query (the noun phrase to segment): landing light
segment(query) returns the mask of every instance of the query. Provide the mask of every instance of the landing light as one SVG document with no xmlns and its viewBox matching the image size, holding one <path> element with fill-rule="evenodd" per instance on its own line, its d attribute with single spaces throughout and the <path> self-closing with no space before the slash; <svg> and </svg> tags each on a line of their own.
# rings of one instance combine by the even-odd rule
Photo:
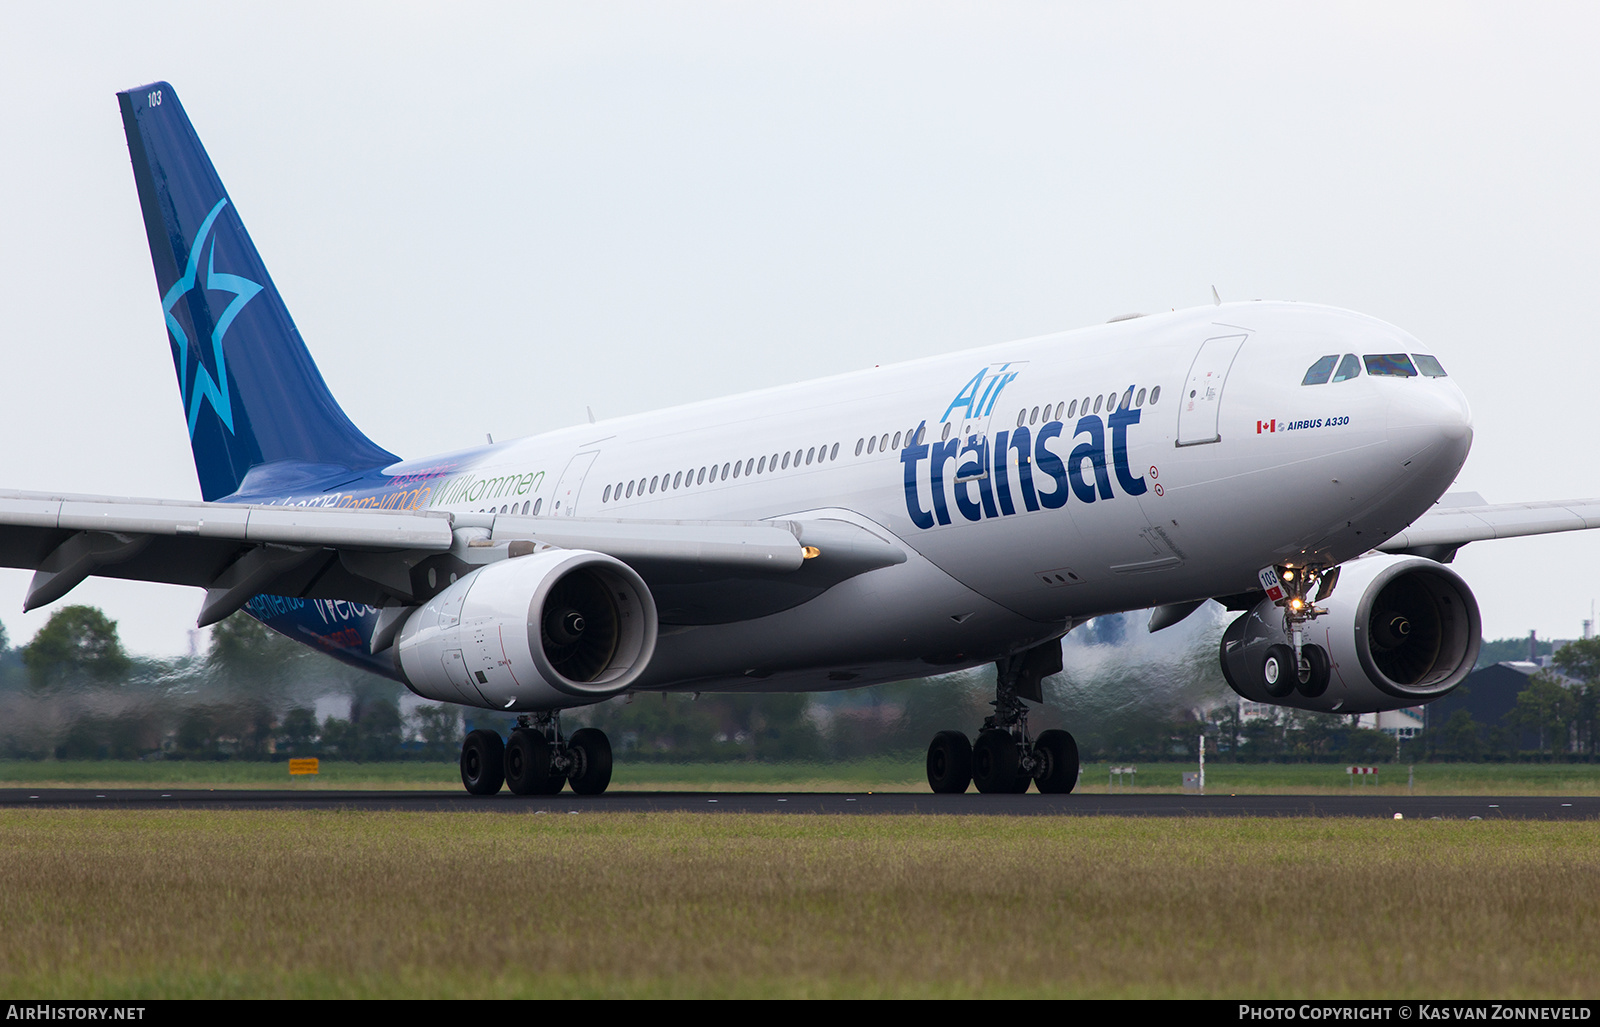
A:
<svg viewBox="0 0 1600 1027">
<path fill-rule="evenodd" d="M 820 556 L 820 549 L 813 546 L 805 546 L 802 551 L 803 559 L 812 559 Z"/>
</svg>

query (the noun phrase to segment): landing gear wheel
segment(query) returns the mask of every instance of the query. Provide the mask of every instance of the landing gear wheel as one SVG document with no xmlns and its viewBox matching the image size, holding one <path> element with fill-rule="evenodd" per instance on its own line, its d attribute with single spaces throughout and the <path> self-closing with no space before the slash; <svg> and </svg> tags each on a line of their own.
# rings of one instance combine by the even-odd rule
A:
<svg viewBox="0 0 1600 1027">
<path fill-rule="evenodd" d="M 1261 671 L 1261 675 L 1265 691 L 1271 698 L 1281 698 L 1287 696 L 1296 686 L 1298 682 L 1295 659 L 1292 648 L 1284 644 L 1276 644 L 1268 647 L 1264 656 Z"/>
<path fill-rule="evenodd" d="M 498 734 L 492 730 L 478 729 L 468 734 L 463 745 L 460 763 L 462 780 L 467 792 L 476 795 L 494 795 L 499 791 L 505 779 L 504 766 L 504 743 Z"/>
<path fill-rule="evenodd" d="M 523 728 L 512 731 L 510 742 L 505 746 L 504 761 L 504 773 L 506 784 L 513 793 L 520 795 L 545 794 L 551 793 L 548 784 L 551 779 L 550 766 L 550 745 L 540 733 Z M 556 778 L 558 790 L 561 779 Z"/>
<path fill-rule="evenodd" d="M 1034 779 L 1040 794 L 1067 794 L 1073 791 L 1079 778 L 1080 766 L 1078 749 L 1072 735 L 1064 730 L 1055 729 L 1042 732 L 1035 743 L 1034 752 L 1041 765 Z"/>
<path fill-rule="evenodd" d="M 602 731 L 592 728 L 583 728 L 574 733 L 568 743 L 568 750 L 574 765 L 567 775 L 574 793 L 586 795 L 598 795 L 606 790 L 612 775 L 613 764 L 611 748 L 607 737 Z"/>
<path fill-rule="evenodd" d="M 966 791 L 972 779 L 972 745 L 962 732 L 946 730 L 937 734 L 928 748 L 926 768 L 928 780 L 932 791 L 938 794 L 960 794 Z"/>
<path fill-rule="evenodd" d="M 1306 643 L 1301 646 L 1302 662 L 1300 672 L 1296 677 L 1295 686 L 1302 695 L 1309 698 L 1320 697 L 1328 689 L 1331 674 L 1330 659 L 1325 650 L 1314 644 Z"/>
<path fill-rule="evenodd" d="M 1016 742 L 1008 732 L 1000 730 L 983 731 L 973 746 L 972 757 L 973 781 L 981 793 L 1019 793 L 1026 790 L 1029 780 L 1020 770 L 1020 756 Z"/>
</svg>

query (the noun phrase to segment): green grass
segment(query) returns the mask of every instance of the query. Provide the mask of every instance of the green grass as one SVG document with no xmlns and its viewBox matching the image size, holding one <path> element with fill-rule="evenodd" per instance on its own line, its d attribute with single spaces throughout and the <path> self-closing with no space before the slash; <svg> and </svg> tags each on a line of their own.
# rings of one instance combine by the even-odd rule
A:
<svg viewBox="0 0 1600 1027">
<path fill-rule="evenodd" d="M 1339 794 L 1362 793 L 1402 794 L 1591 795 L 1600 794 L 1600 764 L 1541 764 L 1537 763 L 1461 764 L 1450 763 L 1378 764 L 1378 775 L 1353 777 L 1345 772 L 1347 764 L 1236 764 L 1209 762 L 1206 769 L 1207 794 Z M 1132 764 L 1138 771 L 1130 778 L 1125 774 L 1116 791 L 1169 792 L 1181 790 L 1183 773 L 1198 770 L 1195 764 Z M 1078 790 L 1104 793 L 1108 788 L 1108 764 L 1085 764 Z M 1414 769 L 1414 787 L 1408 784 L 1408 773 Z"/>
<path fill-rule="evenodd" d="M 154 761 L 0 761 L 0 786 L 73 787 L 275 788 L 332 789 L 360 788 L 460 790 L 459 770 L 454 762 L 354 763 L 323 761 L 319 776 L 290 778 L 285 763 Z M 924 791 L 927 787 L 921 759 L 912 756 L 829 763 L 737 763 L 671 764 L 618 761 L 612 787 L 619 790 L 768 791 Z M 1415 765 L 1415 794 L 1600 795 L 1600 764 L 1420 764 Z M 1213 794 L 1349 794 L 1353 789 L 1343 764 L 1233 764 L 1213 762 L 1207 766 L 1207 792 Z M 1180 791 L 1183 772 L 1196 769 L 1192 764 L 1138 764 L 1138 773 L 1117 787 L 1139 793 Z M 1356 791 L 1405 794 L 1408 765 L 1382 764 L 1376 779 L 1356 779 Z M 1085 764 L 1079 790 L 1095 793 L 1107 791 L 1107 764 Z"/>
<path fill-rule="evenodd" d="M 1594 823 L 1459 821 L 673 815 L 0 810 L 0 993 L 44 998 L 269 997 L 931 997 L 1582 998 L 1594 995 L 1600 936 L 1600 849 Z"/>
</svg>

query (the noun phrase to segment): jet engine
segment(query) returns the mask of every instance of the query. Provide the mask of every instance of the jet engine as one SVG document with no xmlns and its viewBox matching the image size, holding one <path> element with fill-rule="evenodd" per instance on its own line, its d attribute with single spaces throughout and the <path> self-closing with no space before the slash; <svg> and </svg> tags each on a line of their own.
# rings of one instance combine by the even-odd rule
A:
<svg viewBox="0 0 1600 1027">
<path fill-rule="evenodd" d="M 1292 658 L 1282 609 L 1267 598 L 1231 623 L 1221 639 L 1221 666 L 1231 688 L 1248 700 L 1316 711 L 1356 714 L 1416 706 L 1441 697 L 1458 685 L 1473 668 L 1481 643 L 1481 623 L 1477 601 L 1463 579 L 1447 566 L 1422 558 L 1375 554 L 1342 564 L 1334 593 L 1317 605 L 1328 611 L 1306 622 L 1303 642 L 1322 651 L 1305 653 L 1305 674 L 1284 673 Z"/>
<path fill-rule="evenodd" d="M 610 556 L 581 550 L 549 550 L 488 564 L 461 578 L 412 613 L 400 630 L 396 644 L 398 666 L 407 685 L 419 695 L 434 700 L 509 711 L 549 710 L 594 703 L 625 690 L 639 678 L 654 653 L 658 630 L 657 610 L 646 584 L 629 566 Z"/>
</svg>

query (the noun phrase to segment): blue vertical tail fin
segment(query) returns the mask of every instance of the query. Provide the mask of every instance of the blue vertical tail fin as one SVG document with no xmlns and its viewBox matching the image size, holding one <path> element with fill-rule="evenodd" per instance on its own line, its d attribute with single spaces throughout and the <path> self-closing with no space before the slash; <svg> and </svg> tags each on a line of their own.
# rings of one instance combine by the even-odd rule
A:
<svg viewBox="0 0 1600 1027">
<path fill-rule="evenodd" d="M 251 470 L 262 468 L 253 481 L 311 486 L 343 474 L 383 466 L 399 459 L 367 438 L 341 410 L 318 371 L 220 179 L 170 84 L 159 82 L 117 94 L 123 120 L 198 476 L 204 499 L 213 500 L 238 492 Z"/>
</svg>

